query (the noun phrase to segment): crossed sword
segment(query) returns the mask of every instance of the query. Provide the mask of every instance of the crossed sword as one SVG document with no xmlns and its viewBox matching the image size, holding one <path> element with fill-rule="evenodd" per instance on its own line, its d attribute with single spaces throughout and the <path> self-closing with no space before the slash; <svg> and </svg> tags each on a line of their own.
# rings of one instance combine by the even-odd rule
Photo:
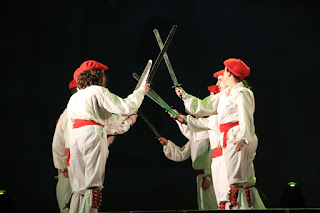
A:
<svg viewBox="0 0 320 213">
<path fill-rule="evenodd" d="M 174 25 L 171 29 L 169 34 L 164 45 L 157 29 L 153 30 L 160 49 L 160 52 L 157 57 L 155 63 L 152 68 L 151 68 L 152 60 L 149 60 L 141 76 L 141 77 L 136 73 L 132 73 L 133 76 L 138 82 L 136 86 L 136 89 L 140 87 L 141 85 L 147 83 L 145 82 L 151 83 L 154 76 L 163 58 L 164 58 L 166 64 L 170 75 L 174 85 L 173 87 L 178 87 L 182 86 L 178 82 L 174 72 L 170 61 L 168 55 L 166 51 L 172 39 L 178 25 Z M 168 111 L 177 119 L 178 115 L 150 86 L 149 92 L 148 90 L 147 96 L 167 111 Z M 138 113 L 146 123 L 153 132 L 157 138 L 160 137 L 160 134 L 144 114 L 139 109 Z M 184 119 L 183 122 L 184 124 L 188 124 Z"/>
</svg>

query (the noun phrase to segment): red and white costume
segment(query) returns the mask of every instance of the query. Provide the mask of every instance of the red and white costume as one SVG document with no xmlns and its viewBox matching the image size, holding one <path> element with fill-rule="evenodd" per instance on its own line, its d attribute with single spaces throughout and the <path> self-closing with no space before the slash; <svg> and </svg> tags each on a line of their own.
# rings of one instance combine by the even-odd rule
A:
<svg viewBox="0 0 320 213">
<path fill-rule="evenodd" d="M 193 118 L 191 115 L 189 118 L 190 121 L 189 128 L 191 131 L 196 133 L 204 131 L 208 131 L 211 149 L 214 150 L 214 154 L 212 156 L 211 170 L 212 172 L 212 180 L 216 197 L 217 203 L 229 200 L 229 191 L 230 189 L 226 171 L 225 162 L 223 157 L 219 150 L 217 150 L 220 132 L 219 128 L 218 117 L 217 115 L 212 115 L 206 118 Z M 217 85 L 208 86 L 208 90 L 216 94 L 220 92 L 220 91 Z M 214 75 L 215 78 L 219 77 Z M 216 73 L 220 73 L 221 75 L 221 71 Z"/>
<path fill-rule="evenodd" d="M 52 146 L 53 159 L 55 168 L 58 169 L 58 180 L 56 188 L 56 194 L 60 212 L 65 212 L 63 213 L 69 212 L 69 209 L 63 209 L 68 201 L 69 201 L 72 190 L 71 191 L 70 181 L 68 177 L 64 177 L 61 171 L 67 170 L 67 162 L 69 142 L 68 137 L 68 127 L 67 121 L 68 114 L 66 108 L 62 114 L 61 114 L 59 119 L 57 123 L 53 139 Z"/>
<path fill-rule="evenodd" d="M 142 87 L 136 90 L 130 95 L 124 99 L 117 96 L 104 87 L 93 85 L 80 90 L 70 98 L 67 108 L 68 110 L 68 120 L 72 121 L 69 126 L 70 132 L 70 166 L 72 189 L 73 193 L 70 206 L 70 212 L 75 213 L 82 212 L 97 212 L 100 206 L 101 198 L 101 190 L 103 187 L 106 161 L 108 156 L 108 149 L 107 134 L 123 133 L 125 128 L 115 129 L 119 125 L 126 119 L 122 116 L 127 116 L 133 114 L 140 106 L 146 93 L 146 89 Z M 96 62 L 91 69 L 101 69 L 106 70 L 101 63 Z M 83 63 L 80 67 L 85 63 L 92 63 L 92 61 L 88 61 Z"/>
<path fill-rule="evenodd" d="M 64 177 L 61 171 L 66 171 L 68 166 L 67 164 L 69 143 L 68 132 L 68 116 L 67 109 L 65 109 L 58 119 L 56 127 L 52 144 L 52 150 L 54 165 L 58 170 L 58 180 L 56 188 L 56 194 L 60 212 L 66 213 L 70 210 L 66 208 L 64 209 L 66 203 L 69 201 L 72 190 L 71 189 L 70 181 L 69 177 Z M 77 87 L 75 80 L 72 80 L 69 84 L 69 88 L 70 90 Z"/>
<path fill-rule="evenodd" d="M 218 205 L 220 202 L 229 200 L 229 190 L 230 190 L 225 163 L 225 161 L 222 155 L 222 150 L 217 150 L 220 132 L 219 128 L 218 119 L 218 115 L 212 115 L 206 118 L 193 118 L 192 116 L 188 117 L 190 124 L 188 123 L 189 128 L 192 132 L 196 132 L 196 133 L 204 131 L 208 131 L 210 143 L 211 150 L 214 150 L 214 154 L 211 155 L 212 161 L 211 166 L 212 176 L 212 180 L 216 197 Z"/>
<path fill-rule="evenodd" d="M 211 158 L 212 152 L 210 147 L 210 143 L 208 137 L 208 132 L 206 131 L 195 133 L 189 130 L 187 125 L 181 124 L 178 121 L 177 123 L 182 133 L 189 141 L 181 148 L 174 144 L 172 141 L 168 140 L 167 145 L 163 146 L 163 150 L 166 157 L 174 161 L 179 162 L 186 160 L 191 156 L 192 162 L 192 166 L 197 174 L 197 193 L 198 209 L 203 210 L 218 209 L 218 207 L 215 195 L 214 188 L 212 184 L 211 175 Z M 209 179 L 211 182 L 210 187 L 204 190 L 202 187 L 203 179 Z"/>
<path fill-rule="evenodd" d="M 257 190 L 254 186 L 256 182 L 254 171 L 253 162 L 258 142 L 253 121 L 253 116 L 255 107 L 254 96 L 252 91 L 244 86 L 243 82 L 240 82 L 230 90 L 229 87 L 218 94 L 201 100 L 186 93 L 183 93 L 183 98 L 186 110 L 190 114 L 201 116 L 206 116 L 218 114 L 218 121 L 220 129 L 219 139 L 223 147 L 222 154 L 225 162 L 227 179 L 230 186 L 233 185 L 240 187 L 234 197 L 229 198 L 231 202 L 227 203 L 226 208 L 238 209 L 261 208 L 265 208 Z M 193 119 L 187 116 L 188 127 L 193 130 L 205 125 L 193 121 Z M 242 151 L 236 152 L 234 143 L 238 141 L 244 143 Z M 215 151 L 219 155 L 218 150 Z"/>
</svg>

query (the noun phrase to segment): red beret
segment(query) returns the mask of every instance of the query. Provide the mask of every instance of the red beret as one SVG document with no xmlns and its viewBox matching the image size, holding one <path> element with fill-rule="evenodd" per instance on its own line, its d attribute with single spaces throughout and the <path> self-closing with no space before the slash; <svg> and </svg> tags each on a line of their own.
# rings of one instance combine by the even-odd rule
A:
<svg viewBox="0 0 320 213">
<path fill-rule="evenodd" d="M 223 74 L 225 70 L 223 70 L 225 69 L 221 70 L 213 74 L 213 77 L 218 78 L 218 76 L 223 75 Z"/>
<path fill-rule="evenodd" d="M 74 72 L 74 76 L 73 76 L 75 81 L 77 81 L 78 77 L 79 74 L 85 71 L 92 70 L 108 70 L 108 68 L 107 66 L 100 63 L 96 61 L 92 60 L 88 60 L 88 61 L 83 62 L 78 69 Z"/>
<path fill-rule="evenodd" d="M 216 85 L 212 85 L 208 87 L 208 89 L 211 93 L 212 92 L 216 94 L 220 92 L 219 87 Z"/>
<path fill-rule="evenodd" d="M 250 75 L 250 69 L 242 60 L 233 58 L 231 58 L 224 61 L 224 64 L 230 72 L 231 72 L 237 77 L 241 80 L 242 80 L 246 77 Z"/>
<path fill-rule="evenodd" d="M 69 89 L 71 89 L 78 86 L 77 85 L 77 84 L 75 80 L 72 80 L 69 84 Z"/>
</svg>

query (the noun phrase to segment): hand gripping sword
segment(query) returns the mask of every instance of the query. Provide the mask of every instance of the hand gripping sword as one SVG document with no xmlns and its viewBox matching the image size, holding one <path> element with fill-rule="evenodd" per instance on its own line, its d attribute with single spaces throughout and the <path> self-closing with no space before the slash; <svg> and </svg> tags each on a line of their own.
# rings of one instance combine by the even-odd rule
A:
<svg viewBox="0 0 320 213">
<path fill-rule="evenodd" d="M 169 111 L 175 118 L 175 120 L 178 116 L 178 114 L 174 111 L 172 109 L 156 92 L 150 87 L 148 92 L 147 95 L 150 98 L 164 109 L 167 111 Z M 140 76 L 136 73 L 134 73 L 132 74 L 135 79 L 138 80 L 140 79 Z M 186 124 L 187 124 L 187 121 L 184 120 L 183 123 Z"/>
<path fill-rule="evenodd" d="M 177 25 L 173 25 L 163 47 L 163 48 L 158 55 L 154 64 L 150 72 L 147 82 L 150 83 L 151 83 L 154 76 L 159 66 L 161 61 L 162 61 L 164 54 L 168 48 L 171 41 L 174 35 L 177 28 Z"/>
<path fill-rule="evenodd" d="M 167 66 L 168 70 L 174 85 L 173 88 L 178 87 L 179 87 L 183 84 L 179 84 L 173 69 L 167 53 L 164 53 L 163 57 Z M 153 30 L 153 31 L 155 35 L 157 41 L 160 48 L 160 50 L 162 50 L 164 46 L 160 35 L 158 30 L 156 29 Z"/>
<path fill-rule="evenodd" d="M 152 60 L 148 60 L 147 65 L 145 67 L 140 79 L 139 80 L 135 88 L 135 90 L 139 89 L 142 85 L 146 84 L 147 79 L 149 75 L 150 69 L 152 64 Z M 138 109 L 137 111 L 136 109 L 135 113 L 132 114 L 137 114 Z"/>
</svg>

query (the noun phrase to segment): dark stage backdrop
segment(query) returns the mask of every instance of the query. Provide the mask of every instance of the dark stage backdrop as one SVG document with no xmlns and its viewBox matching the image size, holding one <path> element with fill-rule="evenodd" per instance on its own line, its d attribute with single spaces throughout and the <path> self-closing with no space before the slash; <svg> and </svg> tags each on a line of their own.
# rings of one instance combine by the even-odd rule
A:
<svg viewBox="0 0 320 213">
<path fill-rule="evenodd" d="M 319 132 L 318 128 L 319 56 L 319 4 L 315 1 L 262 1 L 238 0 L 210 1 L 172 1 L 168 0 L 154 1 L 79 1 L 75 3 L 48 1 L 17 1 L 1 4 L 1 48 L 2 52 L 1 75 L 1 105 L 2 113 L 0 150 L 1 156 L 0 189 L 7 190 L 5 206 L 13 206 L 13 211 L 58 212 L 55 191 L 57 170 L 53 166 L 51 146 L 56 120 L 66 107 L 69 97 L 68 85 L 72 78 L 74 70 L 85 60 L 94 59 L 109 66 L 107 87 L 122 98 L 133 92 L 136 82 L 130 75 L 134 72 L 141 73 L 148 59 L 155 59 L 159 51 L 152 29 L 157 28 L 164 40 L 173 24 L 178 24 L 178 30 L 168 50 L 169 56 L 179 81 L 187 92 L 201 98 L 209 94 L 206 87 L 216 83 L 211 74 L 223 68 L 223 61 L 231 57 L 240 58 L 251 67 L 251 74 L 248 79 L 254 91 L 256 102 L 255 123 L 259 144 L 255 161 L 257 184 L 269 198 L 265 203 L 267 207 L 278 207 L 281 193 L 287 182 L 296 181 L 301 187 L 307 207 L 319 207 L 317 188 L 319 177 Z M 130 131 L 118 137 L 111 147 L 106 170 L 103 211 L 140 210 L 197 209 L 195 175 L 191 167 L 191 160 L 181 163 L 172 162 L 164 157 L 161 146 L 143 121 L 139 119 Z M 187 142 L 172 119 L 158 106 L 146 97 L 141 107 L 145 113 L 163 135 L 181 146 Z M 166 66 L 162 63 L 154 79 L 152 87 L 171 105 L 184 113 L 183 102 L 175 95 Z"/>
</svg>

